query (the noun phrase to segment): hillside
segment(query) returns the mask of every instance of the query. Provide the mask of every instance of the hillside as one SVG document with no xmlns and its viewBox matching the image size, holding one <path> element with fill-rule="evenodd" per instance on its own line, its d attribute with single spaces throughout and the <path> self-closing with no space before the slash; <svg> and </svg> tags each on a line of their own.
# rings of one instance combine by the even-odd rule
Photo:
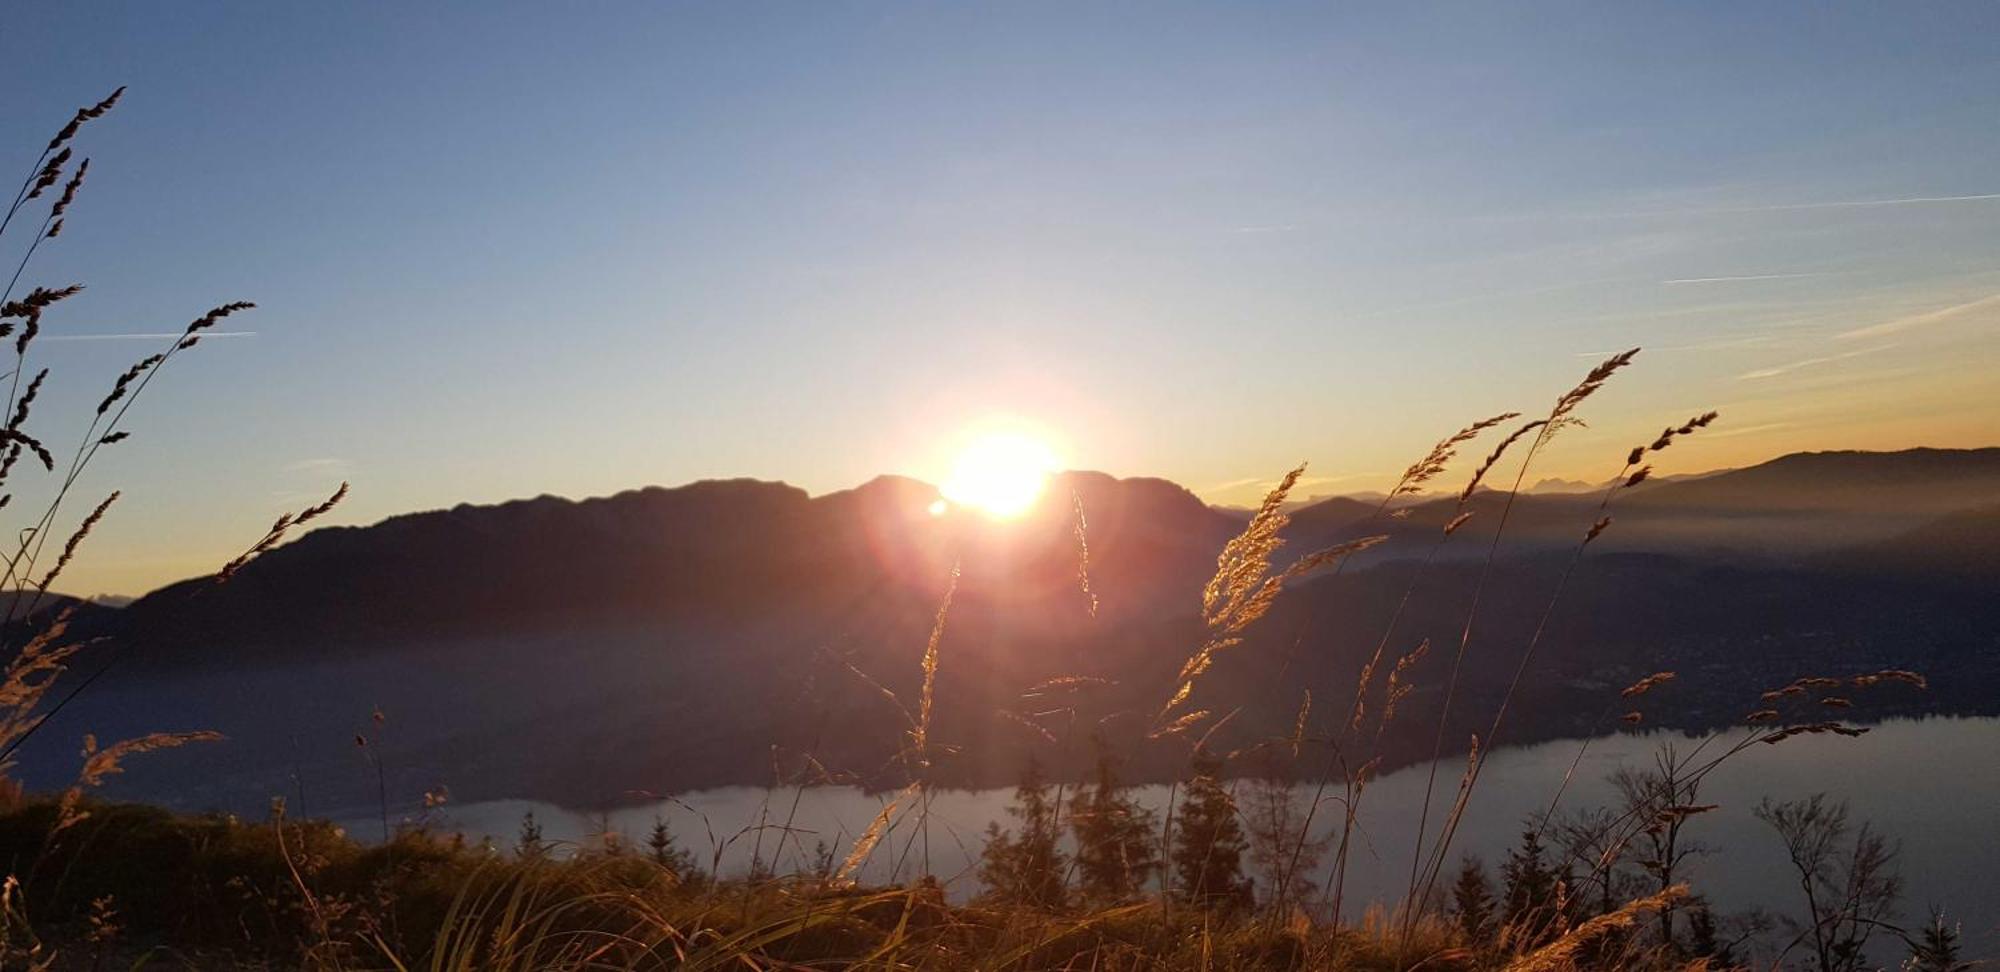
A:
<svg viewBox="0 0 2000 972">
<path fill-rule="evenodd" d="M 215 727 L 234 740 L 201 755 L 204 785 L 191 787 L 169 759 L 136 767 L 116 791 L 193 805 L 248 806 L 305 778 L 321 799 L 340 805 L 367 799 L 350 741 L 380 706 L 389 770 L 404 793 L 447 782 L 462 797 L 535 796 L 571 802 L 618 801 L 629 793 L 772 780 L 775 756 L 806 752 L 860 781 L 894 782 L 903 706 L 915 697 L 921 651 L 956 562 L 960 569 L 938 675 L 936 737 L 963 751 L 939 764 L 942 777 L 970 783 L 1004 780 L 1033 736 L 1016 718 L 1070 707 L 1088 719 L 1154 709 L 1199 636 L 1198 592 L 1239 520 L 1166 481 L 1074 473 L 1060 477 L 1039 509 L 1014 524 L 930 513 L 931 487 L 892 477 L 817 498 L 776 482 L 707 482 L 580 501 L 546 498 L 398 516 L 372 526 L 320 529 L 254 563 L 225 587 L 190 580 L 79 620 L 104 640 L 91 657 L 118 660 L 109 677 L 50 727 L 63 735 Z M 1996 606 L 1978 592 L 1995 577 L 1990 509 L 1830 552 L 1842 537 L 1887 530 L 1876 512 L 1906 490 L 1919 510 L 2000 482 L 1994 451 L 1923 452 L 1803 456 L 1620 496 L 1616 518 L 1551 620 L 1515 740 L 1583 732 L 1596 695 L 1662 666 L 1703 673 L 1664 698 L 1661 722 L 1697 727 L 1738 718 L 1745 686 L 1792 677 L 1805 668 L 1919 667 L 1939 675 L 1932 697 L 1898 700 L 1901 711 L 1974 711 L 1992 703 Z M 1401 518 L 1374 518 L 1367 503 L 1335 498 L 1299 510 L 1289 551 L 1382 530 L 1398 540 L 1338 575 L 1301 583 L 1204 682 L 1196 702 L 1247 711 L 1225 734 L 1237 745 L 1288 729 L 1269 721 L 1296 709 L 1301 688 L 1337 695 L 1360 668 L 1406 589 L 1413 595 L 1390 646 L 1455 645 L 1483 552 L 1506 497 L 1482 491 L 1449 555 L 1413 588 L 1411 555 L 1431 545 L 1454 504 L 1428 501 Z M 1466 692 L 1476 702 L 1497 691 L 1547 599 L 1565 551 L 1593 518 L 1597 498 L 1546 494 L 1517 498 L 1468 657 Z M 1411 719 L 1433 718 L 1449 654 L 1442 646 L 1412 671 Z M 1065 674 L 1105 680 L 1080 699 L 1023 697 L 1030 685 Z M 1731 521 L 1736 549 L 1686 542 L 1678 527 Z M 1087 512 L 1089 596 L 1080 585 L 1072 494 Z M 1421 733 L 1388 744 L 1396 761 L 1422 755 Z M 1105 724 L 1113 734 L 1136 734 L 1144 722 L 1120 715 Z M 1173 769 L 1140 756 L 1133 773 L 1158 778 Z M 1787 546 L 1804 522 L 1835 526 Z M 54 760 L 23 767 L 29 776 L 62 772 Z"/>
</svg>

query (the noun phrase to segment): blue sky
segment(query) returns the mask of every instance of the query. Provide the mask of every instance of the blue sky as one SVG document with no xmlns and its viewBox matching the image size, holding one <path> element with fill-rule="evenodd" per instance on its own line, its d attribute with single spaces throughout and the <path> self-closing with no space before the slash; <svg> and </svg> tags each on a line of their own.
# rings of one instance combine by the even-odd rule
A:
<svg viewBox="0 0 2000 972">
<path fill-rule="evenodd" d="M 128 99 L 79 143 L 96 161 L 73 220 L 29 276 L 92 287 L 48 320 L 49 338 L 168 331 L 224 299 L 263 305 L 161 378 L 118 454 L 108 454 L 85 491 L 127 490 L 71 579 L 77 591 L 134 591 L 226 561 L 279 510 L 353 479 L 346 519 L 549 492 L 573 497 L 721 475 L 783 479 L 823 493 L 890 471 L 937 476 L 962 430 L 1003 415 L 1046 431 L 1074 466 L 1171 477 L 1219 501 L 1244 502 L 1297 460 L 1313 461 L 1308 493 L 1377 487 L 1440 435 L 1495 410 L 1542 408 L 1605 351 L 1650 348 L 1541 468 L 1547 476 L 1604 477 L 1632 440 L 1710 406 L 1726 413 L 1714 436 L 1674 458 L 1691 469 L 1740 464 L 1803 448 L 1996 444 L 2000 350 L 2000 8 L 1989 4 L 1328 5 L 130 4 L 17 6 L 6 14 L 5 125 L 19 170 L 72 109 L 126 83 Z M 69 339 L 36 348 L 56 387 L 36 425 L 56 440 L 148 342 Z"/>
</svg>

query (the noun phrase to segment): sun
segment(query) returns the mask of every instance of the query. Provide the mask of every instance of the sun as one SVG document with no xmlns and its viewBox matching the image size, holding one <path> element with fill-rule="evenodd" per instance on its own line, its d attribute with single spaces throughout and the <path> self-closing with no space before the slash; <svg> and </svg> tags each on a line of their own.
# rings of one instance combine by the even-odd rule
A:
<svg viewBox="0 0 2000 972">
<path fill-rule="evenodd" d="M 944 499 L 953 504 L 974 508 L 1002 520 L 1019 517 L 1032 508 L 1046 488 L 1051 475 L 1060 469 L 1060 459 L 1047 443 L 1030 435 L 1014 432 L 992 432 L 973 439 L 958 455 L 941 489 Z M 945 507 L 934 505 L 932 513 L 942 513 Z"/>
</svg>

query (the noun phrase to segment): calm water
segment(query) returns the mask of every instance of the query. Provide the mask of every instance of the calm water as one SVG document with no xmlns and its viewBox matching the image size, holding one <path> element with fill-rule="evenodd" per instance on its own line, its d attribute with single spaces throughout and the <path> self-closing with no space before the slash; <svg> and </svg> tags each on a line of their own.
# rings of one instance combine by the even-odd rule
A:
<svg viewBox="0 0 2000 972">
<path fill-rule="evenodd" d="M 1962 924 L 1969 952 L 1984 956 L 2000 951 L 2000 718 L 1891 721 L 1859 739 L 1808 736 L 1746 752 L 1707 778 L 1700 799 L 1721 809 L 1695 819 L 1686 832 L 1710 849 L 1688 866 L 1689 879 L 1723 912 L 1754 907 L 1795 913 L 1797 887 L 1774 835 L 1750 813 L 1760 798 L 1790 799 L 1821 791 L 1849 800 L 1853 822 L 1868 821 L 1902 842 L 1901 868 L 1907 887 L 1901 911 L 1912 924 L 1935 902 Z M 623 808 L 608 815 L 612 828 L 641 841 L 659 814 L 704 864 L 719 846 L 724 873 L 743 870 L 759 847 L 756 833 L 737 833 L 763 819 L 780 826 L 798 799 L 794 827 L 814 832 L 778 847 L 778 833 L 765 832 L 760 853 L 784 870 L 806 868 L 817 836 L 844 853 L 853 836 L 866 828 L 886 798 L 843 787 L 803 791 L 728 788 L 683 794 L 678 803 Z M 1495 871 L 1526 815 L 1543 813 L 1580 744 L 1568 741 L 1500 751 L 1491 758 L 1455 847 L 1482 855 Z M 1415 767 L 1384 776 L 1370 787 L 1361 809 L 1362 838 L 1350 864 L 1349 901 L 1398 898 L 1406 882 L 1426 768 Z M 989 821 L 1007 822 L 1008 790 L 939 792 L 932 797 L 929 850 L 932 869 L 962 896 L 977 891 L 972 869 Z M 447 823 L 472 838 L 487 836 L 510 846 L 524 812 L 534 811 L 550 840 L 577 841 L 601 829 L 600 817 L 528 801 L 495 801 L 453 807 Z M 1694 742 L 1657 733 L 1595 739 L 1563 802 L 1564 809 L 1615 805 L 1617 797 L 1605 777 L 1619 765 L 1648 766 L 1658 745 L 1671 739 L 1684 750 Z M 866 866 L 863 878 L 886 881 L 912 836 L 912 827 L 898 827 Z M 1437 773 L 1444 801 L 1456 785 L 1463 761 L 1453 759 Z M 1164 786 L 1140 788 L 1141 801 L 1158 808 L 1167 794 Z M 923 845 L 919 842 L 902 868 L 907 878 Z M 1331 804 L 1321 818 L 1339 816 Z"/>
</svg>

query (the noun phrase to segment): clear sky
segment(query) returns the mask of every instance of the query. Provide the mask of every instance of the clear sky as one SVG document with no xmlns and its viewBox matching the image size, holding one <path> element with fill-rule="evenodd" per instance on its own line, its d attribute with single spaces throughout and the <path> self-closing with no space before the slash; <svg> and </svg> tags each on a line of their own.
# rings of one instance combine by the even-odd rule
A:
<svg viewBox="0 0 2000 972">
<path fill-rule="evenodd" d="M 1244 502 L 1298 459 L 1314 463 L 1306 493 L 1376 487 L 1452 428 L 1500 409 L 1540 410 L 1605 351 L 1647 346 L 1537 474 L 1598 479 L 1657 427 L 1714 406 L 1725 420 L 1671 457 L 1683 471 L 1752 462 L 1797 449 L 2000 445 L 2000 5 L 1942 4 L 932 4 L 146 3 L 13 5 L 1 16 L 4 147 L 20 170 L 73 109 L 127 83 L 128 99 L 80 143 L 96 160 L 69 229 L 38 258 L 32 282 L 86 281 L 92 289 L 52 314 L 35 357 L 57 387 L 31 428 L 65 442 L 113 375 L 158 342 L 75 337 L 171 331 L 212 304 L 241 297 L 263 305 L 159 379 L 124 443 L 86 481 L 81 508 L 115 485 L 127 494 L 61 587 L 126 593 L 213 568 L 261 532 L 273 514 L 352 479 L 346 523 L 450 504 L 746 475 L 829 492 L 889 471 L 936 477 L 963 429 L 1006 415 L 1048 431 L 1070 466 L 1173 478 L 1220 502 Z"/>
</svg>

